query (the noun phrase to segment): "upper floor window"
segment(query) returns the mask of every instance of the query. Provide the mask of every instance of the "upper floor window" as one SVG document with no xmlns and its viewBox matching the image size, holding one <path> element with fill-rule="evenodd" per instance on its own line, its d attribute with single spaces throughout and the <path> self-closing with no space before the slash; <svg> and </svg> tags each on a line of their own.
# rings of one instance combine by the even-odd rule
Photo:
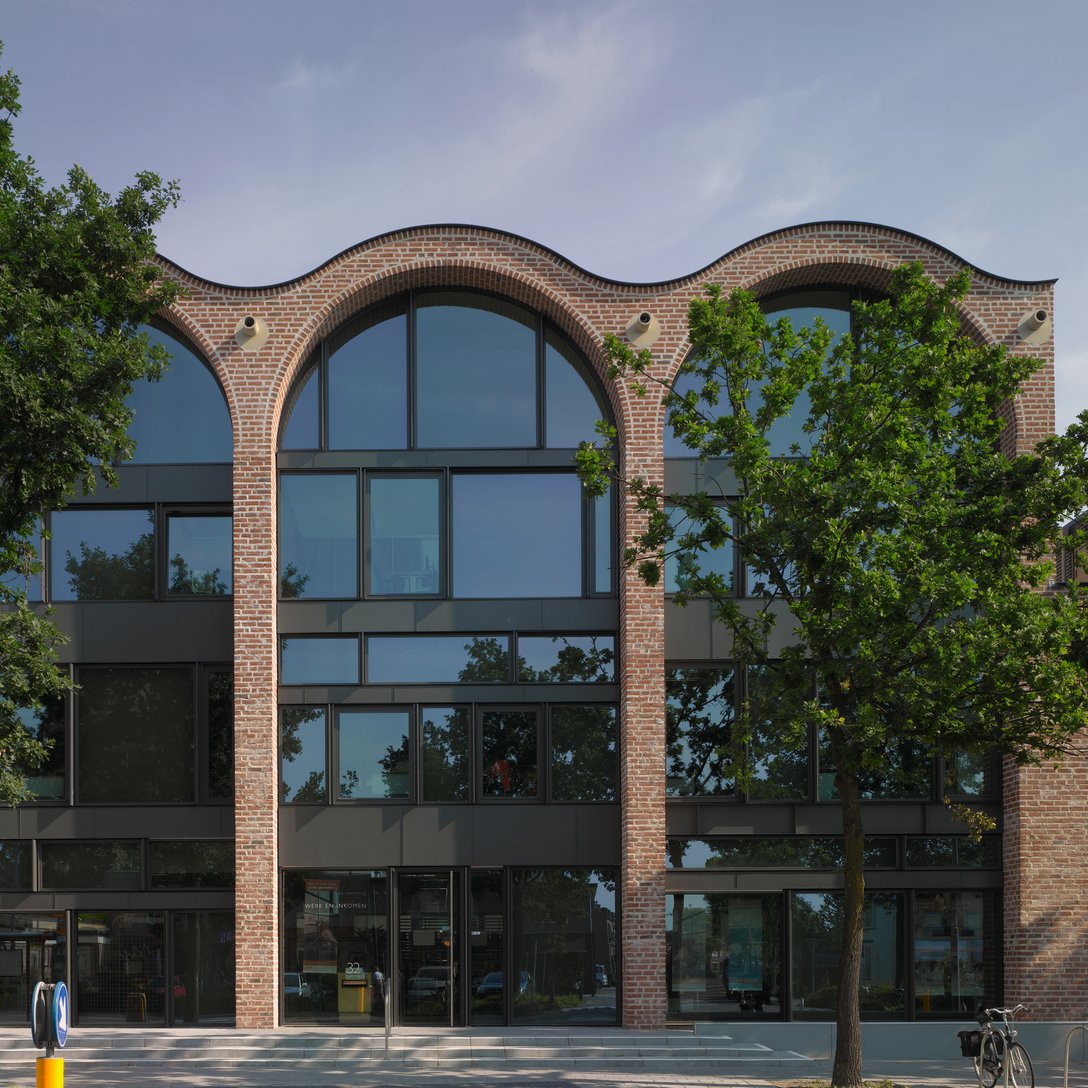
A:
<svg viewBox="0 0 1088 1088">
<path fill-rule="evenodd" d="M 136 382 L 126 402 L 134 416 L 128 432 L 137 444 L 130 464 L 225 463 L 232 462 L 232 431 L 228 408 L 221 389 L 212 372 L 196 354 L 178 338 L 152 327 L 143 327 L 150 340 L 165 347 L 172 360 L 158 381 Z"/>
<path fill-rule="evenodd" d="M 605 414 L 584 361 L 567 341 L 536 314 L 510 302 L 479 294 L 434 291 L 415 293 L 394 305 L 374 309 L 324 342 L 311 367 L 295 386 L 282 435 L 282 449 L 362 450 L 575 448 L 580 441 L 594 439 L 596 421 Z"/>
<path fill-rule="evenodd" d="M 781 296 L 766 301 L 763 308 L 771 324 L 786 317 L 795 329 L 812 328 L 818 316 L 833 332 L 832 346 L 839 337 L 849 334 L 851 325 L 850 296 L 847 292 L 828 290 Z M 786 457 L 811 449 L 813 437 L 802 430 L 809 411 L 810 403 L 807 391 L 802 390 L 795 402 L 791 413 L 775 421 L 766 433 L 771 455 Z M 664 455 L 669 458 L 692 457 L 695 453 L 675 434 L 671 421 L 667 418 L 664 430 Z M 699 408 L 709 420 L 730 413 L 730 407 L 723 387 L 720 401 L 713 406 L 700 398 Z M 681 372 L 672 388 L 675 393 L 684 394 L 700 391 L 701 382 L 696 375 Z M 750 407 L 755 408 L 759 403 L 760 382 L 753 382 L 749 391 Z"/>
</svg>

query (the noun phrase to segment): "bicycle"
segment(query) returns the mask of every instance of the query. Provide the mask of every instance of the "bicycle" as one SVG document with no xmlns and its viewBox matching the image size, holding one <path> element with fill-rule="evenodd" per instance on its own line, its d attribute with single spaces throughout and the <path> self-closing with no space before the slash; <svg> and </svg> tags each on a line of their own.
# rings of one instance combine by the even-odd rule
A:
<svg viewBox="0 0 1088 1088">
<path fill-rule="evenodd" d="M 1015 1088 L 1035 1088 L 1034 1072 L 1027 1052 L 1023 1045 L 1015 1041 L 1017 1033 L 1011 1022 L 1018 1013 L 1026 1010 L 1026 1006 L 1019 1004 L 1012 1008 L 992 1008 L 980 1010 L 977 1017 L 981 1030 L 963 1031 L 959 1033 L 962 1055 L 972 1057 L 981 1088 L 995 1088 L 999 1079 L 1007 1076 L 1007 1083 Z"/>
</svg>

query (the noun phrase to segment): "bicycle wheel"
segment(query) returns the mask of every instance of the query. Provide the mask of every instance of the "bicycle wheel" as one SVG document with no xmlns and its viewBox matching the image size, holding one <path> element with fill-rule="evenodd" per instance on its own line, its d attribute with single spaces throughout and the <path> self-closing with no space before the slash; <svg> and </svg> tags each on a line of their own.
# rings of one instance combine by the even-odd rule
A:
<svg viewBox="0 0 1088 1088">
<path fill-rule="evenodd" d="M 1032 1064 L 1025 1048 L 1020 1043 L 1013 1043 L 1009 1048 L 1008 1054 L 1009 1072 L 1009 1080 L 1013 1088 L 1034 1088 L 1035 1082 Z"/>
<path fill-rule="evenodd" d="M 1003 1072 L 1001 1060 L 1001 1046 L 999 1037 L 992 1033 L 987 1033 L 982 1036 L 979 1056 L 974 1059 L 974 1064 L 981 1088 L 994 1088 Z"/>
</svg>

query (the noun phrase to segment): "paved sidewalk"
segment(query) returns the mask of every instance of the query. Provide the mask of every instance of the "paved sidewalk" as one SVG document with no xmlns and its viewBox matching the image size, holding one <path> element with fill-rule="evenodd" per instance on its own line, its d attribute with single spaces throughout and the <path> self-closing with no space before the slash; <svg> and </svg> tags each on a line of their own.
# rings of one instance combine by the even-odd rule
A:
<svg viewBox="0 0 1088 1088">
<path fill-rule="evenodd" d="M 65 1084 L 71 1088 L 218 1088 L 390 1088 L 638 1088 L 769 1088 L 778 1084 L 829 1078 L 831 1062 L 817 1061 L 804 1068 L 805 1078 L 790 1075 L 795 1070 L 746 1070 L 685 1074 L 618 1069 L 614 1072 L 599 1071 L 551 1070 L 530 1064 L 512 1069 L 465 1069 L 457 1071 L 405 1067 L 398 1064 L 321 1071 L 277 1070 L 194 1066 L 180 1071 L 177 1065 L 123 1065 L 112 1071 L 99 1066 L 81 1071 L 78 1057 L 65 1060 Z M 977 1081 L 967 1059 L 957 1063 L 942 1061 L 875 1061 L 866 1064 L 866 1079 L 874 1081 L 888 1080 L 908 1088 L 975 1088 Z M 1038 1060 L 1035 1064 L 1036 1088 L 1063 1088 L 1063 1063 Z M 25 1075 L 9 1069 L 0 1075 L 0 1088 L 32 1088 L 35 1084 L 34 1062 L 29 1060 Z M 1070 1065 L 1069 1088 L 1088 1088 L 1088 1065 L 1077 1062 Z"/>
</svg>

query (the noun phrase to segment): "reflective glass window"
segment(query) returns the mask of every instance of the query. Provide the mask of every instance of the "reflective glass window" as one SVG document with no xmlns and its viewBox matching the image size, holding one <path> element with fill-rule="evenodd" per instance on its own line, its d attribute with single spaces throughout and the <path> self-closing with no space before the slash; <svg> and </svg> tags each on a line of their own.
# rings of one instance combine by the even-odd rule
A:
<svg viewBox="0 0 1088 1088">
<path fill-rule="evenodd" d="M 673 668 L 666 672 L 666 723 L 667 737 L 666 792 L 667 796 L 713 795 L 735 793 L 735 772 L 729 761 L 727 750 L 735 717 L 734 674 L 732 668 Z"/>
<path fill-rule="evenodd" d="M 563 869 L 512 869 L 511 947 L 516 981 L 498 980 L 511 991 L 514 1022 L 541 1024 L 616 1024 L 618 1011 L 616 997 L 621 987 L 616 892 L 617 870 Z"/>
<path fill-rule="evenodd" d="M 545 362 L 545 391 L 546 447 L 551 448 L 576 448 L 583 441 L 600 441 L 595 429 L 596 423 L 605 416 L 592 391 L 589 381 L 583 372 L 577 353 L 557 334 L 549 330 L 546 335 Z"/>
<path fill-rule="evenodd" d="M 142 668 L 80 668 L 78 678 L 76 737 L 78 761 L 77 800 L 82 803 L 153 803 L 190 802 L 194 800 L 194 706 L 194 672 L 192 668 L 146 667 Z"/>
<path fill-rule="evenodd" d="M 994 893 L 981 891 L 916 892 L 914 903 L 914 925 L 912 959 L 914 966 L 914 1012 L 920 1017 L 936 1014 L 956 1014 L 961 1018 L 973 1015 L 979 1008 L 990 1003 L 999 990 L 997 968 L 998 920 Z"/>
<path fill-rule="evenodd" d="M 0 844 L 0 891 L 29 891 L 32 887 L 31 844 L 30 841 L 2 840 Z"/>
<path fill-rule="evenodd" d="M 664 897 L 668 932 L 666 971 L 668 994 L 669 1018 L 703 1020 L 780 1018 L 782 1014 L 782 912 L 780 895 L 676 894 Z"/>
<path fill-rule="evenodd" d="M 235 969 L 234 940 L 235 916 L 233 911 L 185 911 L 173 910 L 170 915 L 173 938 L 173 1020 L 174 1024 L 218 1026 L 233 1024 L 235 1017 Z M 170 1000 L 170 991 L 167 987 L 163 992 Z"/>
<path fill-rule="evenodd" d="M 169 570 L 169 594 L 192 596 L 223 595 L 232 593 L 232 517 L 228 515 L 195 515 L 169 514 L 167 520 L 167 550 Z"/>
<path fill-rule="evenodd" d="M 283 474 L 280 479 L 280 516 L 279 525 L 280 595 L 284 598 L 336 598 L 355 597 L 358 593 L 358 480 L 355 474 L 315 474 Z"/>
<path fill-rule="evenodd" d="M 952 795 L 965 795 L 983 797 L 991 797 L 996 795 L 999 789 L 998 777 L 995 768 L 995 753 L 989 752 L 983 754 L 958 752 L 945 761 L 945 787 Z"/>
<path fill-rule="evenodd" d="M 369 593 L 375 595 L 435 595 L 441 590 L 441 567 L 440 510 L 441 482 L 438 477 L 400 476 L 371 476 L 369 480 Z"/>
<path fill-rule="evenodd" d="M 328 449 L 405 449 L 407 445 L 408 406 L 407 318 L 401 314 L 368 327 L 331 352 L 328 362 Z"/>
<path fill-rule="evenodd" d="M 518 682 L 545 683 L 616 683 L 615 638 L 610 635 L 566 635 L 534 636 L 525 635 L 517 637 Z"/>
<path fill-rule="evenodd" d="M 726 836 L 691 839 L 670 837 L 667 841 L 667 867 L 672 868 L 726 868 L 745 869 L 768 868 L 838 870 L 844 866 L 844 845 L 841 836 L 810 836 L 770 837 L 746 835 L 734 837 Z M 896 868 L 898 855 L 896 838 L 884 836 L 866 836 L 864 855 L 866 869 Z"/>
<path fill-rule="evenodd" d="M 81 1026 L 115 1026 L 120 1023 L 139 1022 L 162 1026 L 165 1020 L 167 999 L 163 968 L 166 962 L 165 911 L 138 910 L 129 912 L 113 911 L 80 912 L 76 915 L 78 939 L 78 970 L 75 981 L 74 1005 L 78 1008 Z M 174 989 L 184 981 L 179 979 L 170 989 Z"/>
<path fill-rule="evenodd" d="M 484 710 L 481 715 L 482 771 L 481 796 L 511 799 L 532 799 L 538 795 L 538 749 L 539 715 L 535 710 Z"/>
<path fill-rule="evenodd" d="M 577 597 L 582 595 L 582 516 L 581 485 L 572 473 L 543 473 L 539 474 L 455 474 L 452 479 L 452 544 L 453 596 L 461 598 L 540 597 Z"/>
<path fill-rule="evenodd" d="M 152 342 L 162 344 L 171 356 L 170 364 L 157 382 L 141 380 L 135 383 L 126 403 L 134 414 L 128 433 L 136 442 L 132 464 L 229 463 L 232 459 L 232 429 L 226 402 L 216 378 L 198 357 L 178 340 L 159 330 L 146 326 L 143 330 Z"/>
<path fill-rule="evenodd" d="M 155 544 L 153 510 L 146 508 L 109 509 L 91 509 L 79 507 L 53 512 L 50 519 L 51 530 L 50 593 L 53 601 L 149 599 L 154 598 Z"/>
<path fill-rule="evenodd" d="M 511 304 L 479 297 L 466 306 L 464 296 L 426 295 L 420 298 L 416 312 L 416 445 L 422 448 L 537 447 L 536 323 L 532 316 Z"/>
<path fill-rule="evenodd" d="M 468 707 L 452 707 L 425 706 L 420 711 L 422 742 L 421 769 L 421 795 L 424 802 L 441 802 L 464 801 L 471 799 L 469 774 L 470 756 L 470 723 Z"/>
<path fill-rule="evenodd" d="M 0 585 L 11 591 L 24 593 L 28 601 L 41 601 L 42 591 L 40 567 L 42 563 L 42 540 L 40 523 L 36 523 L 32 534 L 19 544 L 22 555 L 19 569 L 0 571 Z"/>
<path fill-rule="evenodd" d="M 143 869 L 141 845 L 138 841 L 91 841 L 79 842 L 42 840 L 39 844 L 42 888 L 51 890 L 112 889 L 139 890 L 143 884 Z"/>
<path fill-rule="evenodd" d="M 977 841 L 968 836 L 909 836 L 906 841 L 906 865 L 910 868 L 946 868 L 997 869 L 1001 867 L 1001 843 L 999 835 L 986 835 Z"/>
<path fill-rule="evenodd" d="M 316 707 L 286 707 L 281 709 L 281 798 L 286 803 L 323 803 L 327 800 L 326 779 L 326 711 Z"/>
<path fill-rule="evenodd" d="M 408 710 L 354 710 L 340 709 L 338 718 L 339 799 L 378 799 L 405 798 L 409 796 L 409 731 L 410 715 Z"/>
<path fill-rule="evenodd" d="M 472 869 L 469 876 L 469 904 L 471 940 L 469 947 L 471 979 L 475 980 L 502 979 L 505 957 L 505 889 L 502 869 Z M 471 1022 L 475 1028 L 484 1025 L 502 1025 L 504 1021 L 503 997 L 501 989 L 492 986 L 482 987 L 478 981 L 472 988 Z"/>
<path fill-rule="evenodd" d="M 151 889 L 233 889 L 235 885 L 235 844 L 230 841 L 151 841 L 149 850 L 150 884 Z"/>
<path fill-rule="evenodd" d="M 788 319 L 794 328 L 813 327 L 817 315 L 833 332 L 832 349 L 839 337 L 850 333 L 850 313 L 845 300 L 831 299 L 835 292 L 828 292 L 827 304 L 812 306 L 789 306 L 787 299 L 768 303 L 767 319 L 772 324 L 783 318 Z M 802 456 L 811 449 L 815 436 L 804 432 L 802 428 L 811 406 L 807 390 L 801 390 L 790 414 L 776 421 L 766 434 L 772 456 Z M 666 457 L 692 457 L 696 454 L 677 436 L 671 422 L 667 417 L 664 433 L 664 451 Z M 731 411 L 723 385 L 719 402 L 713 405 L 699 397 L 698 408 L 707 419 L 714 420 Z M 680 373 L 672 390 L 679 395 L 701 392 L 702 382 L 695 374 Z M 750 382 L 748 404 L 754 412 L 762 402 L 760 391 L 763 381 Z"/>
<path fill-rule="evenodd" d="M 307 450 L 319 448 L 320 442 L 319 420 L 320 404 L 320 372 L 316 365 L 296 388 L 285 409 L 287 420 L 283 428 L 281 447 L 286 450 L 303 449 Z"/>
<path fill-rule="evenodd" d="M 28 708 L 18 708 L 16 713 L 24 729 L 37 741 L 50 742 L 52 746 L 43 763 L 33 768 L 21 767 L 27 788 L 36 800 L 62 800 L 65 795 L 65 707 L 64 699 L 51 699 L 36 709 Z"/>
<path fill-rule="evenodd" d="M 30 998 L 37 981 L 53 982 L 66 979 L 67 911 L 42 912 L 0 912 L 0 926 L 5 936 L 6 967 L 4 985 L 0 987 L 0 1023 L 22 1032 L 27 1024 Z"/>
<path fill-rule="evenodd" d="M 811 688 L 797 693 L 783 693 L 769 668 L 764 666 L 747 666 L 746 671 L 746 697 L 750 714 L 751 736 L 749 751 L 752 778 L 748 786 L 748 798 L 762 800 L 807 799 L 810 795 L 810 754 L 808 728 L 802 724 L 798 731 L 788 719 L 790 701 L 783 695 L 794 694 L 804 700 L 810 693 Z"/>
<path fill-rule="evenodd" d="M 381 1027 L 385 1016 L 377 973 L 389 974 L 390 964 L 387 930 L 389 913 L 388 876 L 385 871 L 347 870 L 302 870 L 283 873 L 283 912 L 282 987 L 284 1020 L 289 1023 L 315 1023 Z M 349 988 L 342 985 L 345 976 L 364 985 Z"/>
<path fill-rule="evenodd" d="M 614 552 L 612 528 L 613 524 L 613 494 L 611 488 L 606 494 L 593 499 L 593 592 L 597 594 L 610 594 L 613 590 L 613 556 Z"/>
<path fill-rule="evenodd" d="M 556 705 L 551 708 L 550 751 L 551 799 L 560 802 L 612 801 L 617 799 L 616 709 L 610 706 L 588 705 Z"/>
<path fill-rule="evenodd" d="M 681 554 L 667 554 L 664 565 L 665 593 L 674 593 L 688 588 L 692 577 L 699 576 L 718 575 L 723 581 L 728 592 L 732 592 L 734 585 L 734 550 L 732 541 L 727 541 L 719 548 L 680 548 Z M 695 529 L 681 508 L 669 505 L 667 512 L 678 539 L 686 533 Z"/>
<path fill-rule="evenodd" d="M 861 770 L 857 775 L 862 799 L 928 799 L 932 794 L 933 760 L 922 746 L 908 739 L 899 739 L 888 742 L 881 767 Z M 839 794 L 835 784 L 835 770 L 830 753 L 830 745 L 825 734 L 821 733 L 819 752 L 819 801 L 837 800 Z"/>
<path fill-rule="evenodd" d="M 792 971 L 793 1019 L 835 1020 L 840 969 L 840 948 L 843 919 L 843 895 L 836 892 L 792 894 L 791 899 L 792 922 L 790 934 Z M 863 945 L 859 998 L 862 1019 L 902 1019 L 905 1015 L 903 980 L 905 965 L 901 923 L 903 895 L 891 892 L 866 893 L 863 920 Z"/>
<path fill-rule="evenodd" d="M 412 683 L 501 683 L 510 681 L 509 637 L 503 636 L 476 635 L 409 635 L 405 636 L 368 636 L 366 640 L 367 668 L 367 682 L 371 684 Z"/>
<path fill-rule="evenodd" d="M 359 683 L 359 636 L 333 636 L 329 637 L 291 636 L 281 638 L 281 685 L 354 685 Z"/>
</svg>

